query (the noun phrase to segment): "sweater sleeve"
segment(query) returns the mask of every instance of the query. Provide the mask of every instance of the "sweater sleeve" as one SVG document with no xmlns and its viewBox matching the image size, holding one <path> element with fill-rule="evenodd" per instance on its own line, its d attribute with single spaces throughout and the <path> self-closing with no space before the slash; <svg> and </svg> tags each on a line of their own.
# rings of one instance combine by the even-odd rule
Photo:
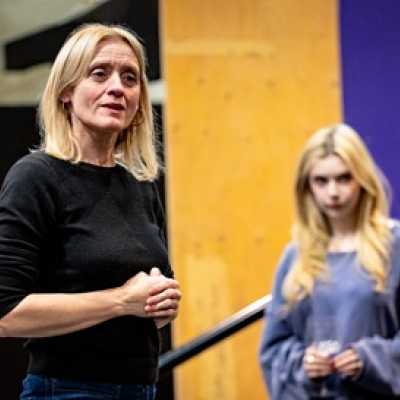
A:
<svg viewBox="0 0 400 400">
<path fill-rule="evenodd" d="M 305 344 L 296 336 L 287 312 L 284 309 L 285 301 L 282 294 L 282 287 L 284 279 L 295 257 L 295 251 L 294 247 L 290 245 L 286 249 L 279 264 L 274 286 L 273 295 L 271 304 L 267 308 L 265 314 L 266 318 L 264 330 L 262 335 L 259 356 L 264 379 L 272 400 L 291 398 L 306 399 L 305 385 L 310 383 L 303 369 L 302 362 L 305 348 Z M 293 394 L 294 389 L 297 394 Z"/>
<path fill-rule="evenodd" d="M 397 220 L 393 229 L 394 239 L 392 252 L 392 274 L 390 278 L 394 287 L 394 307 L 396 308 L 394 318 L 396 322 L 398 332 L 393 338 L 386 338 L 376 335 L 372 337 L 366 337 L 361 339 L 352 345 L 359 355 L 363 363 L 363 369 L 360 375 L 356 380 L 359 385 L 376 393 L 394 395 L 400 396 L 400 329 L 399 325 L 400 321 L 400 226 Z"/>
<path fill-rule="evenodd" d="M 159 191 L 159 189 L 157 183 L 153 182 L 152 185 L 154 197 L 153 195 L 153 207 L 155 222 L 159 228 L 159 236 L 165 244 L 166 242 L 166 225 L 164 208 Z"/>
<path fill-rule="evenodd" d="M 50 167 L 46 165 L 42 159 L 33 154 L 25 157 L 16 163 L 7 174 L 0 192 L 0 318 L 8 313 L 27 295 L 38 290 L 37 284 L 40 273 L 40 257 L 46 246 L 46 240 L 55 221 L 56 209 L 54 198 L 55 185 L 52 183 Z"/>
<path fill-rule="evenodd" d="M 355 381 L 364 388 L 383 395 L 400 395 L 400 332 L 392 339 L 387 339 L 377 336 L 370 338 L 364 338 L 352 345 L 359 355 L 363 363 L 363 370 L 361 374 Z"/>
<path fill-rule="evenodd" d="M 166 248 L 168 247 L 166 236 L 166 220 L 163 203 L 159 191 L 159 186 L 154 182 L 152 183 L 153 195 L 153 209 L 154 221 L 158 227 L 158 235 L 160 239 Z M 169 263 L 164 272 L 168 277 L 173 278 L 174 276 L 174 271 Z"/>
</svg>

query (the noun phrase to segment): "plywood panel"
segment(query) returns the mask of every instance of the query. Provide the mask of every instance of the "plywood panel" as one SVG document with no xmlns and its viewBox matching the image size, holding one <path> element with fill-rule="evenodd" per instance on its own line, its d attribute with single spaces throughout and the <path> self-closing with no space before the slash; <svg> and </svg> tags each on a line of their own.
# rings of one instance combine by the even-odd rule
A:
<svg viewBox="0 0 400 400">
<path fill-rule="evenodd" d="M 337 8 L 335 0 L 234 0 L 201 0 L 168 0 L 161 2 L 164 73 L 167 87 L 166 119 L 168 180 L 167 185 L 171 257 L 184 294 L 180 315 L 174 325 L 175 345 L 183 344 L 270 290 L 277 260 L 284 244 L 288 240 L 292 215 L 291 184 L 295 161 L 305 138 L 317 128 L 341 118 L 337 37 Z M 177 400 L 238 400 L 250 395 L 252 399 L 264 399 L 265 395 L 257 362 L 257 353 L 261 324 L 256 324 L 176 369 Z"/>
</svg>

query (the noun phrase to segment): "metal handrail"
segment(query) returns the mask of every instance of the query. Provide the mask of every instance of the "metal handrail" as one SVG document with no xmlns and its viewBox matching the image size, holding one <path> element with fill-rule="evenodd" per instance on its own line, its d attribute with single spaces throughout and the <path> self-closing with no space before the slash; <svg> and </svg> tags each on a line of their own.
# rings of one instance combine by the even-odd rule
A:
<svg viewBox="0 0 400 400">
<path fill-rule="evenodd" d="M 165 373 L 171 369 L 189 359 L 236 332 L 263 317 L 265 308 L 271 301 L 271 295 L 267 295 L 250 304 L 231 316 L 219 323 L 215 327 L 185 344 L 175 349 L 169 351 L 161 355 L 159 361 L 159 368 L 161 373 Z"/>
</svg>

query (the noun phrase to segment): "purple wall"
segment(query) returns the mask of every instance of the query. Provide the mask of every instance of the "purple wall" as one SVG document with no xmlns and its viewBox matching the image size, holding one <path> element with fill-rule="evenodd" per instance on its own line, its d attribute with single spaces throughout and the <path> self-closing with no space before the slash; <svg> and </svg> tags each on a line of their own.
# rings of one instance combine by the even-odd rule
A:
<svg viewBox="0 0 400 400">
<path fill-rule="evenodd" d="M 396 0 L 340 0 L 340 20 L 343 100 L 344 114 L 344 120 L 355 128 L 363 137 L 378 163 L 391 183 L 393 190 L 392 214 L 400 218 L 400 128 L 399 124 L 400 88 L 400 2 Z"/>
</svg>

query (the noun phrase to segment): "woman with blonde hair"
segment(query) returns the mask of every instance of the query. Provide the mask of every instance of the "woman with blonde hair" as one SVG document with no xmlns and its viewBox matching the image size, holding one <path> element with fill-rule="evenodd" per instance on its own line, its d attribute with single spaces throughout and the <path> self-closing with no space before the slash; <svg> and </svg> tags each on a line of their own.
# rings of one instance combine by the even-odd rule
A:
<svg viewBox="0 0 400 400">
<path fill-rule="evenodd" d="M 301 155 L 296 172 L 294 193 L 296 210 L 292 241 L 286 248 L 279 264 L 271 303 L 266 310 L 266 326 L 263 333 L 260 350 L 260 361 L 266 384 L 272 400 L 316 399 L 320 398 L 361 400 L 384 399 L 400 399 L 400 261 L 400 226 L 388 218 L 388 201 L 381 174 L 359 135 L 348 125 L 338 124 L 320 129 L 308 141 Z"/>
<path fill-rule="evenodd" d="M 144 49 L 133 33 L 120 25 L 87 24 L 80 27 L 69 36 L 57 56 L 44 91 L 39 110 L 42 134 L 41 149 L 22 158 L 9 171 L 0 192 L 0 336 L 26 338 L 30 359 L 27 376 L 23 385 L 22 400 L 63 399 L 154 399 L 157 375 L 159 342 L 158 329 L 176 318 L 181 294 L 178 282 L 173 278 L 163 234 L 163 214 L 155 183 L 159 167 L 156 154 L 151 107 L 149 98 Z"/>
</svg>

